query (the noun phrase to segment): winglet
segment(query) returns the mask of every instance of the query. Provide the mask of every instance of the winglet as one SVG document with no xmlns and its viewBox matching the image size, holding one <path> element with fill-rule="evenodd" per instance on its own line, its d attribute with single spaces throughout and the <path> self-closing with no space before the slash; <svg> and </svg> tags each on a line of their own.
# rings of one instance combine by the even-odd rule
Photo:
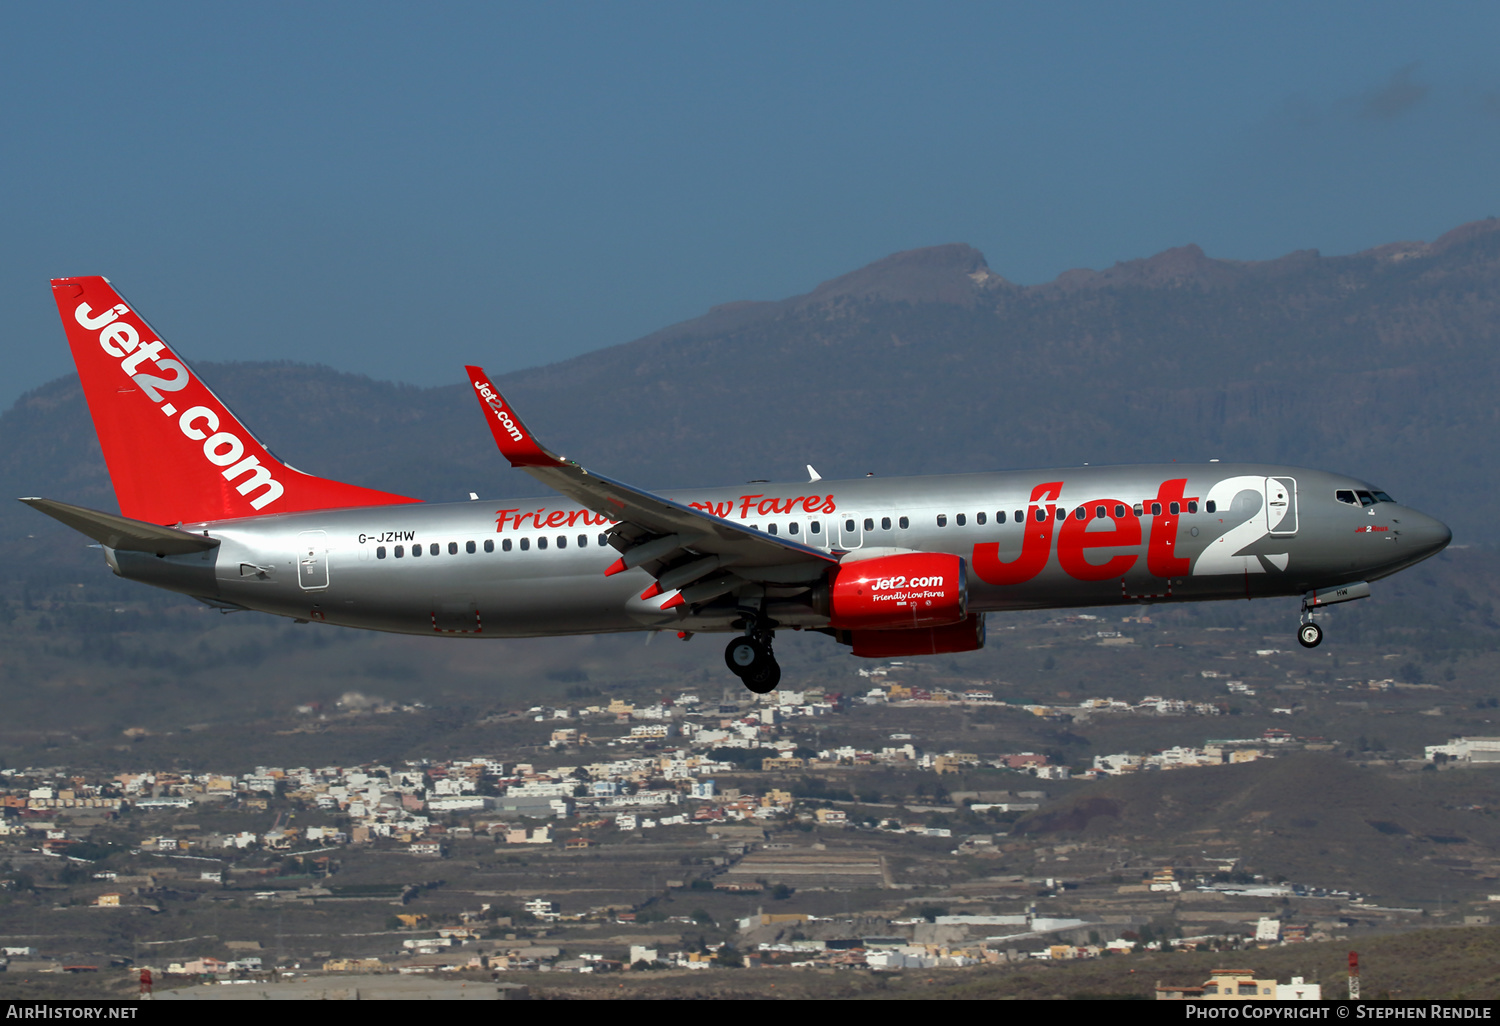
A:
<svg viewBox="0 0 1500 1026">
<path fill-rule="evenodd" d="M 506 403 L 499 391 L 493 386 L 482 368 L 474 366 L 466 366 L 476 397 L 484 411 L 493 436 L 502 454 L 513 467 L 555 467 L 565 462 L 539 445 L 529 431 Z"/>
</svg>

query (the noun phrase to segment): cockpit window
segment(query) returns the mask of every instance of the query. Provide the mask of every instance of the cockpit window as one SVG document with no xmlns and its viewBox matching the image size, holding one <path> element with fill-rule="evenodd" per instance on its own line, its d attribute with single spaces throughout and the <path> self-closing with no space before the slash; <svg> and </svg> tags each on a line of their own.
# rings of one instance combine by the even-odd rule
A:
<svg viewBox="0 0 1500 1026">
<path fill-rule="evenodd" d="M 1360 504 L 1353 489 L 1338 489 L 1335 494 L 1337 501 L 1347 504 L 1356 506 Z"/>
<path fill-rule="evenodd" d="M 1386 502 L 1395 503 L 1396 501 L 1390 496 L 1382 491 L 1376 490 L 1372 492 L 1372 493 L 1377 502 Z"/>
<path fill-rule="evenodd" d="M 1357 490 L 1356 493 L 1360 500 L 1361 505 L 1366 507 L 1374 505 L 1376 501 L 1370 492 L 1362 490 Z"/>
</svg>

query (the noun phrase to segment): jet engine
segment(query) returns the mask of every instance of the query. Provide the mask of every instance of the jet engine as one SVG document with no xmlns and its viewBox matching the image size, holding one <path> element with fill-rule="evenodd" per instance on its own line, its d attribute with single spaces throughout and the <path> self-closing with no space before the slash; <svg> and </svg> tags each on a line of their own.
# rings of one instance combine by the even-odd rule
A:
<svg viewBox="0 0 1500 1026">
<path fill-rule="evenodd" d="M 906 553 L 844 563 L 830 571 L 826 585 L 814 599 L 816 605 L 824 605 L 830 628 L 853 630 L 900 630 L 947 626 L 964 620 L 967 614 L 968 593 L 965 561 L 961 557 L 943 553 Z"/>
<path fill-rule="evenodd" d="M 893 658 L 974 651 L 984 647 L 985 627 L 983 614 L 972 614 L 959 622 L 939 627 L 898 630 L 844 630 L 828 631 L 841 644 L 851 645 L 853 656 L 873 658 Z"/>
</svg>

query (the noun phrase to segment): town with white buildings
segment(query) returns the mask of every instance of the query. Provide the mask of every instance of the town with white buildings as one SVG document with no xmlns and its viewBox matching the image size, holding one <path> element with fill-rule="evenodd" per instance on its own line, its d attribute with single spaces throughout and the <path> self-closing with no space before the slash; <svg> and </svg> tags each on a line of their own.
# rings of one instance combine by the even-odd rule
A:
<svg viewBox="0 0 1500 1026">
<path fill-rule="evenodd" d="M 255 980 L 273 974 L 715 971 L 736 967 L 854 969 L 881 972 L 1100 958 L 1182 949 L 1236 950 L 1341 937 L 1357 924 L 1399 924 L 1422 913 L 1319 883 L 1266 879 L 1231 851 L 1165 860 L 1100 840 L 1059 841 L 1026 826 L 1078 789 L 1127 775 L 1231 767 L 1334 746 L 1275 726 L 1245 737 L 1060 760 L 1059 752 L 934 743 L 900 726 L 914 709 L 1000 715 L 1048 729 L 1138 718 L 1231 723 L 1221 703 L 1148 697 L 1131 703 L 1103 697 L 1048 704 L 997 702 L 991 689 L 914 684 L 897 663 L 867 671 L 857 694 L 786 690 L 752 700 L 710 699 L 688 690 L 647 700 L 530 707 L 511 716 L 534 740 L 520 750 L 347 766 L 257 766 L 241 772 L 150 768 L 96 775 L 60 767 L 0 768 L 0 886 L 11 897 L 130 922 L 111 953 L 47 950 L 47 944 L 6 943 L 1 968 L 34 972 L 149 968 L 164 980 Z M 1500 739 L 1473 736 L 1426 748 L 1427 761 L 1454 765 L 1500 761 Z M 231 917 L 209 946 L 163 939 L 162 914 Z M 319 913 L 348 922 L 340 937 L 298 942 L 284 922 Z"/>
</svg>

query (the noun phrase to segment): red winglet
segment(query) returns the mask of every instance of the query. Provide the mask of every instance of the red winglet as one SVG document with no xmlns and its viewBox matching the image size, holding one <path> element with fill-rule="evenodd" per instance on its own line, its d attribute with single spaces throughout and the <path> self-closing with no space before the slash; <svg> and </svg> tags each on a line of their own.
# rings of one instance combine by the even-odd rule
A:
<svg viewBox="0 0 1500 1026">
<path fill-rule="evenodd" d="M 662 593 L 662 589 L 659 582 L 653 582 L 640 596 L 641 601 L 648 600 Z"/>
<path fill-rule="evenodd" d="M 618 573 L 623 572 L 627 569 L 623 557 L 620 557 L 604 571 L 604 577 L 612 576 Z"/>
<path fill-rule="evenodd" d="M 675 608 L 684 604 L 684 600 L 680 592 L 666 602 L 660 607 L 663 611 Z"/>
<path fill-rule="evenodd" d="M 515 467 L 546 467 L 559 466 L 562 462 L 542 448 L 506 403 L 497 389 L 491 384 L 482 368 L 474 366 L 465 366 L 500 452 Z"/>
</svg>

